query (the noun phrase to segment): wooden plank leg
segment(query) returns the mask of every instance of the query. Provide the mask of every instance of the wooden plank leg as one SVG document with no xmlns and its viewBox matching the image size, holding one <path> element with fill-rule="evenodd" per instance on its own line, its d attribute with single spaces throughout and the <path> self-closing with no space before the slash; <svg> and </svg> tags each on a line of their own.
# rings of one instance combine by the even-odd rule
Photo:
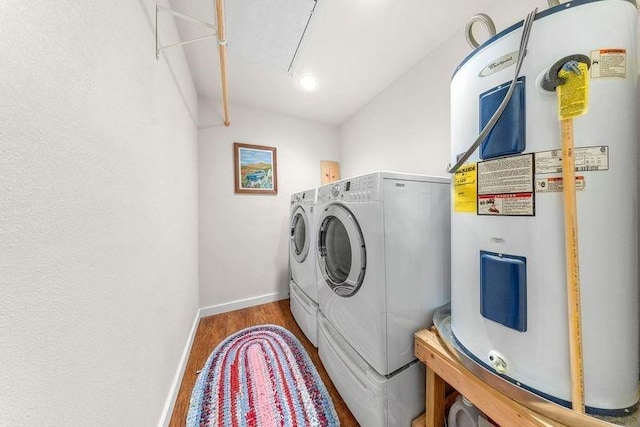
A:
<svg viewBox="0 0 640 427">
<path fill-rule="evenodd" d="M 427 366 L 426 371 L 426 427 L 440 427 L 444 425 L 445 413 L 445 392 L 446 382 L 431 369 Z"/>
<path fill-rule="evenodd" d="M 411 427 L 425 427 L 426 413 L 423 413 L 417 418 L 412 421 Z"/>
</svg>

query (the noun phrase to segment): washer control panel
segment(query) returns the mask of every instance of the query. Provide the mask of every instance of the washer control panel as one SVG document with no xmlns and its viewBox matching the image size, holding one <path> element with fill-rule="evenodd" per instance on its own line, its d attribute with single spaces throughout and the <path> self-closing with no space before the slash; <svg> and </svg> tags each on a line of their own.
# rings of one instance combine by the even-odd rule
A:
<svg viewBox="0 0 640 427">
<path fill-rule="evenodd" d="M 327 203 L 331 201 L 358 202 L 371 202 L 380 200 L 381 184 L 382 180 L 378 172 L 372 174 L 355 177 L 326 185 L 318 188 L 318 203 Z"/>
<path fill-rule="evenodd" d="M 329 200 L 341 200 L 351 202 L 367 202 L 376 199 L 377 185 L 378 182 L 375 175 L 366 175 L 346 180 L 341 181 L 330 186 Z"/>
</svg>

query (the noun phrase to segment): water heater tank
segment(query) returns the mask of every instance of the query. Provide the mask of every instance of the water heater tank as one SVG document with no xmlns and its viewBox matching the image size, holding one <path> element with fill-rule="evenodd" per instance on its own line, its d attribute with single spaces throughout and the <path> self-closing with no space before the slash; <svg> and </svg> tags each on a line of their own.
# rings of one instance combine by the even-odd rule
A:
<svg viewBox="0 0 640 427">
<path fill-rule="evenodd" d="M 473 156 L 455 174 L 452 192 L 452 330 L 457 343 L 472 359 L 508 381 L 559 404 L 571 407 L 571 387 L 562 183 L 562 140 L 556 93 L 543 90 L 539 83 L 545 71 L 560 59 L 577 53 L 590 58 L 588 114 L 574 119 L 574 132 L 585 403 L 589 414 L 624 415 L 638 407 L 638 260 L 637 243 L 638 172 L 636 35 L 637 9 L 635 2 L 620 0 L 575 0 L 536 14 L 519 78 L 504 114 Z M 523 25 L 522 21 L 505 30 L 471 53 L 459 66 L 451 81 L 451 165 L 467 150 L 502 101 L 513 78 Z"/>
</svg>

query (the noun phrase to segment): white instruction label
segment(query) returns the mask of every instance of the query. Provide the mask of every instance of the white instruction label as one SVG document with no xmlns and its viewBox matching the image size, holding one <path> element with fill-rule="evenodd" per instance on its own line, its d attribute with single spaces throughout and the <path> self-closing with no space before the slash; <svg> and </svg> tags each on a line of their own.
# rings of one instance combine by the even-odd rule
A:
<svg viewBox="0 0 640 427">
<path fill-rule="evenodd" d="M 531 216 L 535 214 L 533 169 L 535 156 L 531 153 L 523 155 L 514 156 L 485 161 L 477 163 L 478 201 L 477 215 L 518 216 Z"/>
<path fill-rule="evenodd" d="M 481 162 L 477 163 L 478 169 L 478 195 L 533 192 L 533 154 L 526 154 L 524 155 L 514 156 Z"/>
<path fill-rule="evenodd" d="M 609 169 L 609 146 L 595 146 L 593 147 L 582 147 L 574 149 L 575 163 L 575 171 L 581 172 L 588 171 L 603 171 Z M 535 153 L 535 170 L 536 174 L 562 173 L 562 149 L 547 151 Z"/>
<path fill-rule="evenodd" d="M 478 215 L 513 216 L 534 216 L 534 194 L 530 193 L 500 194 L 478 196 Z"/>
<path fill-rule="evenodd" d="M 591 65 L 590 69 L 592 78 L 626 78 L 626 49 L 601 49 L 597 50 L 591 51 Z"/>
<path fill-rule="evenodd" d="M 563 192 L 563 177 L 546 177 L 536 179 L 536 193 Z M 576 191 L 580 191 L 584 190 L 585 186 L 585 176 L 575 176 L 575 187 Z"/>
</svg>

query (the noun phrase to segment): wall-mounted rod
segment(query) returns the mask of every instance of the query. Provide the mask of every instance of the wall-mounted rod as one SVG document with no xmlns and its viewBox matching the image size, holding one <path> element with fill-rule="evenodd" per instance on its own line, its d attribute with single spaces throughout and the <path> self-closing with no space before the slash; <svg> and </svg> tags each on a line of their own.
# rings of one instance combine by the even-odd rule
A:
<svg viewBox="0 0 640 427">
<path fill-rule="evenodd" d="M 159 12 L 165 12 L 175 16 L 176 17 L 203 25 L 208 28 L 215 30 L 215 25 L 209 22 L 204 21 L 186 14 L 176 11 L 160 5 L 156 5 L 156 26 L 155 30 L 156 46 L 156 59 L 159 60 L 159 54 L 161 50 L 173 47 L 180 46 L 203 40 L 214 37 L 216 36 L 216 32 L 208 35 L 184 42 L 177 43 L 166 46 L 159 46 L 158 27 L 158 16 Z"/>
<path fill-rule="evenodd" d="M 218 31 L 218 47 L 220 60 L 222 87 L 222 93 L 224 113 L 224 126 L 230 126 L 229 115 L 227 78 L 226 65 L 226 41 L 224 19 L 224 4 L 223 0 L 215 0 Z"/>
<path fill-rule="evenodd" d="M 197 23 L 199 23 L 207 27 L 215 30 L 215 24 L 202 20 L 180 12 L 171 9 L 160 5 L 156 5 L 158 11 L 166 12 L 180 18 Z"/>
<path fill-rule="evenodd" d="M 159 46 L 158 49 L 159 51 L 165 49 L 174 47 L 181 46 L 200 41 L 211 38 L 216 37 L 216 33 L 215 33 L 208 35 L 194 39 L 185 42 L 181 42 L 165 46 Z"/>
</svg>

